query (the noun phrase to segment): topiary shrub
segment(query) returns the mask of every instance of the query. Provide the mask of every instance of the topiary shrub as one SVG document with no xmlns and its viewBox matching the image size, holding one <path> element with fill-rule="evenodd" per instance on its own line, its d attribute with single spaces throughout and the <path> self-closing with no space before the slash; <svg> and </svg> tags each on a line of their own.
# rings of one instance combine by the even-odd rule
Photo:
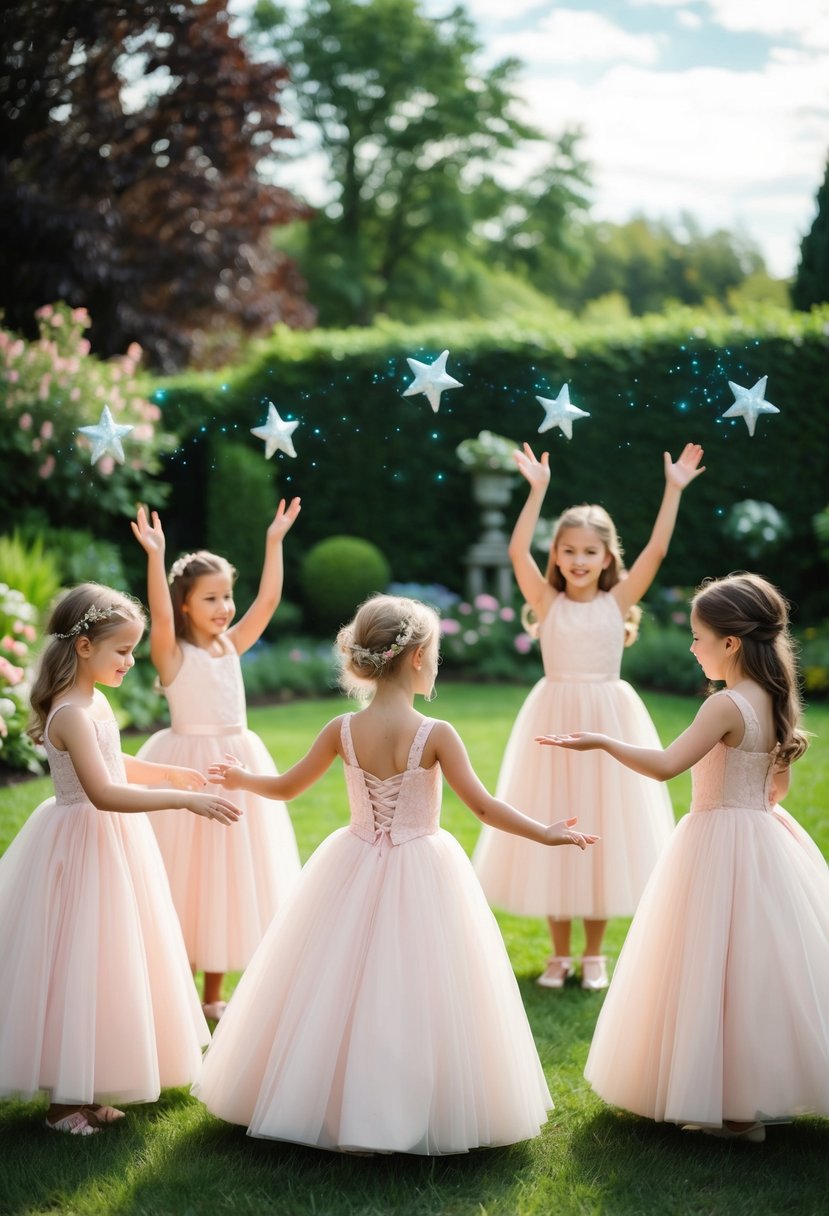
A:
<svg viewBox="0 0 829 1216">
<path fill-rule="evenodd" d="M 335 631 L 352 617 L 359 604 L 372 594 L 384 591 L 390 581 L 391 573 L 388 562 L 380 550 L 373 543 L 353 536 L 335 535 L 322 540 L 308 550 L 301 564 L 300 581 L 309 618 L 314 628 L 326 634 Z"/>
</svg>

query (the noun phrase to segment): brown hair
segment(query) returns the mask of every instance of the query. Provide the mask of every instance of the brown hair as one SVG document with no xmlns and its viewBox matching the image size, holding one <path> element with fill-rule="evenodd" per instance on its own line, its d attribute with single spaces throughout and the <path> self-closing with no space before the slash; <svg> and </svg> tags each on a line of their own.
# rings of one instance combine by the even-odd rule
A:
<svg viewBox="0 0 829 1216">
<path fill-rule="evenodd" d="M 740 662 L 745 674 L 766 690 L 771 697 L 776 739 L 780 746 L 780 761 L 787 765 L 801 756 L 808 747 L 808 737 L 801 727 L 802 707 L 799 693 L 794 643 L 789 630 L 789 605 L 777 588 L 756 574 L 739 572 L 717 580 L 706 580 L 697 591 L 691 604 L 700 621 L 720 637 L 734 636 L 741 640 Z"/>
<path fill-rule="evenodd" d="M 77 678 L 78 658 L 75 643 L 79 636 L 88 637 L 93 643 L 113 632 L 128 621 L 137 621 L 144 625 L 146 620 L 143 608 L 137 600 L 113 589 L 96 583 L 83 583 L 64 593 L 52 608 L 46 631 L 51 635 L 41 656 L 39 667 L 30 692 L 31 712 L 27 732 L 36 743 L 42 742 L 46 719 L 55 699 L 73 686 Z"/>
<path fill-rule="evenodd" d="M 175 637 L 191 640 L 191 623 L 183 607 L 198 578 L 210 574 L 225 574 L 233 585 L 237 575 L 236 569 L 226 559 L 207 550 L 201 550 L 181 556 L 175 561 L 169 571 L 168 580 L 174 617 Z"/>
<path fill-rule="evenodd" d="M 434 640 L 436 646 L 439 633 L 439 618 L 434 610 L 421 602 L 409 598 L 379 594 L 361 604 L 352 622 L 342 628 L 337 635 L 337 645 L 340 655 L 340 684 L 349 695 L 367 695 L 379 681 L 392 677 L 399 669 L 406 655 Z"/>
</svg>

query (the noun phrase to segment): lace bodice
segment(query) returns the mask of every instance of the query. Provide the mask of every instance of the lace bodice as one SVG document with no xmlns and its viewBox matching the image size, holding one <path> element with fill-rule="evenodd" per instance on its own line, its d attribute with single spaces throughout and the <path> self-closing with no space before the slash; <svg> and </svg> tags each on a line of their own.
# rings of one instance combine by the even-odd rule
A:
<svg viewBox="0 0 829 1216">
<path fill-rule="evenodd" d="M 624 643 L 624 621 L 618 604 L 610 593 L 600 591 L 593 600 L 585 602 L 571 600 L 563 591 L 557 594 L 541 622 L 539 637 L 546 678 L 561 682 L 614 681 L 619 679 Z"/>
<path fill-rule="evenodd" d="M 44 744 L 55 791 L 56 805 L 73 805 L 90 802 L 79 780 L 69 753 L 55 748 L 49 738 L 49 727 L 54 716 L 69 702 L 50 711 L 47 719 L 44 732 Z M 119 729 L 116 720 L 93 720 L 98 743 L 108 771 L 113 780 L 121 784 L 126 782 Z"/>
<path fill-rule="evenodd" d="M 375 843 L 389 842 L 398 845 L 415 838 L 438 831 L 442 789 L 442 775 L 437 763 L 427 770 L 419 765 L 426 739 L 435 723 L 433 719 L 424 719 L 417 731 L 411 746 L 405 770 L 386 779 L 380 779 L 360 768 L 355 753 L 351 732 L 351 713 L 342 719 L 341 738 L 346 761 L 344 769 L 351 811 L 351 831 L 365 840 Z"/>
<path fill-rule="evenodd" d="M 182 663 L 175 677 L 164 690 L 170 709 L 172 731 L 186 735 L 236 733 L 246 729 L 246 710 L 244 689 L 239 654 L 229 643 L 227 652 L 220 656 L 211 655 L 206 649 L 181 641 Z"/>
<path fill-rule="evenodd" d="M 692 812 L 708 811 L 723 808 L 737 808 L 767 811 L 772 809 L 770 797 L 776 748 L 771 752 L 757 751 L 762 730 L 750 701 L 730 689 L 714 695 L 730 697 L 741 713 L 745 727 L 743 739 L 737 747 L 729 747 L 721 741 L 692 768 Z"/>
</svg>

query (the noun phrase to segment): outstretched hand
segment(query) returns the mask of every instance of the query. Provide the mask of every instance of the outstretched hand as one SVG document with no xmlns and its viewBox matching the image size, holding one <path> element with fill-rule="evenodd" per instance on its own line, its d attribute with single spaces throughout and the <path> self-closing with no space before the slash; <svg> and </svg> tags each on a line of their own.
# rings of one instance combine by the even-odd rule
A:
<svg viewBox="0 0 829 1216">
<path fill-rule="evenodd" d="M 203 790 L 207 782 L 203 774 L 196 770 L 180 766 L 172 766 L 166 770 L 165 776 L 171 788 L 179 790 L 189 790 L 196 791 Z"/>
<path fill-rule="evenodd" d="M 703 448 L 697 444 L 687 443 L 676 463 L 672 462 L 670 453 L 664 452 L 665 480 L 682 490 L 695 478 L 705 471 L 705 466 L 700 466 L 700 462 L 704 455 Z"/>
<path fill-rule="evenodd" d="M 208 767 L 208 778 L 212 783 L 222 785 L 228 790 L 240 789 L 242 780 L 247 771 L 240 761 L 234 755 L 226 753 L 226 762 L 216 762 Z"/>
<path fill-rule="evenodd" d="M 152 511 L 152 524 L 148 519 L 146 509 L 141 505 L 137 512 L 136 521 L 131 521 L 130 525 L 133 533 L 141 546 L 148 554 L 155 553 L 165 553 L 165 539 L 159 516 L 156 511 Z"/>
<path fill-rule="evenodd" d="M 570 750 L 585 751 L 603 747 L 606 736 L 593 732 L 573 732 L 568 734 L 548 734 L 535 737 L 535 741 L 542 745 L 560 747 Z"/>
<path fill-rule="evenodd" d="M 546 489 L 550 480 L 549 457 L 548 452 L 543 452 L 540 459 L 537 459 L 530 445 L 525 442 L 522 450 L 517 450 L 512 454 L 518 470 L 530 484 L 534 488 Z"/>
<path fill-rule="evenodd" d="M 575 817 L 553 823 L 548 829 L 548 844 L 553 845 L 559 845 L 570 844 L 575 845 L 583 850 L 600 839 L 597 835 L 573 831 L 573 827 L 577 823 L 578 819 Z"/>
<path fill-rule="evenodd" d="M 192 812 L 203 817 L 215 820 L 225 825 L 231 825 L 240 819 L 243 813 L 241 809 L 224 797 L 210 794 L 193 794 L 183 805 Z"/>
<path fill-rule="evenodd" d="M 300 497 L 294 497 L 287 506 L 284 499 L 280 500 L 275 516 L 267 530 L 267 538 L 281 541 L 293 525 L 301 509 L 301 501 Z"/>
</svg>

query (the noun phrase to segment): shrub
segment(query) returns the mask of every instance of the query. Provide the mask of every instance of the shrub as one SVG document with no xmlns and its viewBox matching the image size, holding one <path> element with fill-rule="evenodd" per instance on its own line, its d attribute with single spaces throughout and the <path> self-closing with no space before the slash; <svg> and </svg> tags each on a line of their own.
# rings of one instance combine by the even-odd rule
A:
<svg viewBox="0 0 829 1216">
<path fill-rule="evenodd" d="M 361 602 L 373 594 L 384 591 L 390 580 L 389 564 L 379 548 L 370 542 L 353 536 L 335 535 L 319 542 L 308 551 L 302 561 L 300 579 L 306 606 L 312 623 L 324 633 L 332 633 L 351 618 Z"/>
<path fill-rule="evenodd" d="M 500 604 L 496 597 L 480 593 L 472 602 L 461 601 L 441 621 L 441 652 L 444 666 L 448 671 L 482 680 L 531 682 L 541 677 L 542 667 L 539 648 L 521 626 L 518 613 L 513 606 Z"/>
<path fill-rule="evenodd" d="M 43 772 L 42 753 L 25 732 L 28 720 L 29 706 L 28 695 L 30 668 L 36 636 L 37 610 L 18 589 L 11 588 L 5 583 L 0 583 L 0 770 L 23 771 L 38 773 Z"/>
<path fill-rule="evenodd" d="M 34 609 L 35 616 L 46 611 L 61 586 L 61 577 L 57 556 L 52 550 L 51 543 L 48 550 L 42 536 L 36 536 L 28 541 L 17 531 L 10 536 L 0 536 L 0 583 L 15 590 L 14 594 L 21 596 L 21 601 Z M 23 617 L 30 625 L 35 622 Z"/>
<path fill-rule="evenodd" d="M 696 660 L 690 651 L 690 632 L 678 623 L 660 624 L 649 612 L 645 612 L 640 627 L 638 641 L 624 651 L 622 670 L 623 677 L 638 687 L 691 695 L 696 695 L 708 685 Z M 687 620 L 687 601 L 684 615 Z"/>
<path fill-rule="evenodd" d="M 58 565 L 62 585 L 69 586 L 92 580 L 120 590 L 128 585 L 120 550 L 114 542 L 98 539 L 90 531 L 59 528 L 49 530 L 46 541 L 48 551 Z"/>
<path fill-rule="evenodd" d="M 266 697 L 278 700 L 297 695 L 325 695 L 337 687 L 337 663 L 331 643 L 321 643 L 304 638 L 294 638 L 272 643 L 259 643 L 242 657 L 242 669 L 247 697 Z"/>
</svg>

